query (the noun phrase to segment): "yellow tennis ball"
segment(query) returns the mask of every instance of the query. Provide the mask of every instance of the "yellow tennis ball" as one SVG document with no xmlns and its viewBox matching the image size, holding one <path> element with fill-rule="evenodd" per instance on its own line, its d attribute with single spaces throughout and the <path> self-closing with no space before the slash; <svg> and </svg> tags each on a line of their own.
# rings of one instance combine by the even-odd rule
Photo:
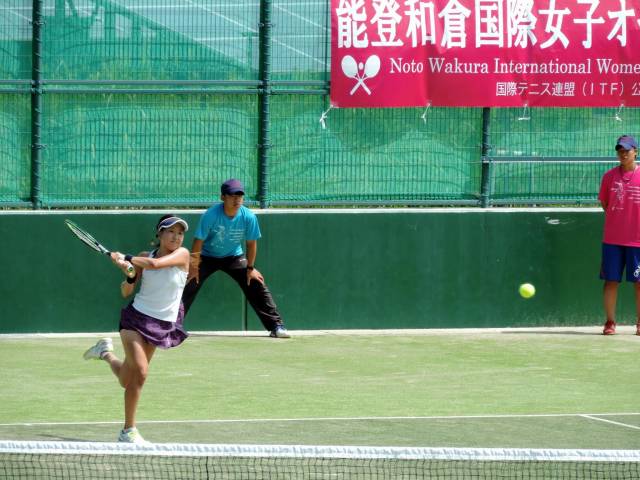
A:
<svg viewBox="0 0 640 480">
<path fill-rule="evenodd" d="M 534 296 L 535 294 L 535 287 L 531 284 L 529 283 L 525 283 L 520 285 L 519 290 L 519 294 L 524 298 L 530 298 Z"/>
</svg>

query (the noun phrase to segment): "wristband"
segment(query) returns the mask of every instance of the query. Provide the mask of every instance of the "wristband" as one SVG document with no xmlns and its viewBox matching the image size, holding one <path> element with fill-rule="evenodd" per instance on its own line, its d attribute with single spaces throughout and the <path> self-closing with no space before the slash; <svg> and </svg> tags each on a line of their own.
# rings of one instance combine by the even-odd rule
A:
<svg viewBox="0 0 640 480">
<path fill-rule="evenodd" d="M 250 271 L 255 269 L 255 267 L 253 266 L 247 266 L 247 270 L 248 270 Z"/>
<path fill-rule="evenodd" d="M 137 274 L 133 277 L 128 277 L 126 278 L 126 282 L 129 284 L 134 284 L 137 279 Z"/>
<path fill-rule="evenodd" d="M 124 257 L 124 260 L 130 263 L 131 263 L 133 256 L 128 254 L 127 253 Z"/>
</svg>

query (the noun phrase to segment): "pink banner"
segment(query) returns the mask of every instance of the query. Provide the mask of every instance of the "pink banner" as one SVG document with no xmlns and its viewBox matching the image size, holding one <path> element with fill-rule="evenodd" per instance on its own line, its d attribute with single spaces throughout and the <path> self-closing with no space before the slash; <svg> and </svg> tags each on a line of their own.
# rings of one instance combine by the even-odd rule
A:
<svg viewBox="0 0 640 480">
<path fill-rule="evenodd" d="M 640 106 L 640 0 L 331 0 L 331 105 L 338 107 L 486 106 L 602 107 Z"/>
</svg>

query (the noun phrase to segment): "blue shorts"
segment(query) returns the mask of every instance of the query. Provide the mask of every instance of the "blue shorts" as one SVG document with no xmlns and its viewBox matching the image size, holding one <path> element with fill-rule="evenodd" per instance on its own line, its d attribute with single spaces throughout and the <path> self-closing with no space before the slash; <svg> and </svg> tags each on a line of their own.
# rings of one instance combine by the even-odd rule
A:
<svg viewBox="0 0 640 480">
<path fill-rule="evenodd" d="M 640 282 L 640 247 L 635 247 L 615 245 L 602 243 L 602 258 L 600 274 L 600 278 L 607 281 L 612 281 L 621 282 L 623 270 L 626 268 L 626 280 L 629 282 Z"/>
</svg>

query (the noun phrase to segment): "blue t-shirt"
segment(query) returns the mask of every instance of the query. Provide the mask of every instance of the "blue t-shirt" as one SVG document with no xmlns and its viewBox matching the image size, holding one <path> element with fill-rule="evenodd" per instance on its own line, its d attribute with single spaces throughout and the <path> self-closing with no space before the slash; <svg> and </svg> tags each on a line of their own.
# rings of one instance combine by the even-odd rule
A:
<svg viewBox="0 0 640 480">
<path fill-rule="evenodd" d="M 229 218 L 224 212 L 223 204 L 219 203 L 209 208 L 201 217 L 194 237 L 203 241 L 202 254 L 206 256 L 221 258 L 221 257 L 238 256 L 243 254 L 243 245 L 245 240 L 258 240 L 261 235 L 256 215 L 245 206 L 241 206 L 234 218 Z"/>
</svg>

